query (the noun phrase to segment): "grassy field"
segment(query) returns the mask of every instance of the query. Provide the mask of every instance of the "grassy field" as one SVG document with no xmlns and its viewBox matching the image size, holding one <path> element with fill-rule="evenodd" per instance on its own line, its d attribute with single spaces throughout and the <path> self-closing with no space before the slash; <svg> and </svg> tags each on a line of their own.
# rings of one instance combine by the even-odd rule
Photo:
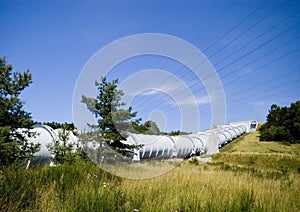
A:
<svg viewBox="0 0 300 212">
<path fill-rule="evenodd" d="M 0 174 L 0 211 L 130 211 L 281 211 L 300 211 L 300 145 L 274 142 L 258 142 L 258 133 L 251 133 L 245 135 L 226 146 L 218 154 L 213 157 L 213 161 L 209 163 L 201 163 L 196 159 L 185 161 L 167 173 L 157 177 L 140 180 L 131 180 L 114 176 L 100 169 L 92 163 L 79 161 L 72 165 L 64 165 L 52 168 L 48 167 L 39 167 L 29 170 L 13 167 L 2 170 Z"/>
<path fill-rule="evenodd" d="M 300 144 L 293 144 L 278 142 L 259 142 L 259 132 L 247 134 L 237 139 L 221 149 L 219 154 L 214 156 L 214 162 L 223 162 L 230 165 L 237 165 L 247 167 L 255 168 L 261 171 L 285 171 L 289 173 L 300 174 Z"/>
</svg>

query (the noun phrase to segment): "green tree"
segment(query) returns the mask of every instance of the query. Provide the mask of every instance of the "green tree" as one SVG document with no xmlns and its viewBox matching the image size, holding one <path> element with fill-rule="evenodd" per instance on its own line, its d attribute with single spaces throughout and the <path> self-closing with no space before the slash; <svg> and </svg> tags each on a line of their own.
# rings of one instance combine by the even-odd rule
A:
<svg viewBox="0 0 300 212">
<path fill-rule="evenodd" d="M 56 164 L 73 163 L 75 160 L 77 156 L 76 151 L 76 144 L 72 143 L 69 142 L 70 131 L 68 131 L 68 130 L 64 128 L 59 131 L 58 136 L 59 139 L 57 140 L 53 140 L 52 143 L 47 144 L 47 147 L 51 154 L 54 155 L 52 161 Z"/>
<path fill-rule="evenodd" d="M 267 116 L 267 122 L 261 126 L 259 130 L 261 134 L 260 136 L 260 140 L 271 141 L 285 141 L 295 143 L 300 143 L 300 101 L 295 102 L 297 103 L 292 103 L 290 107 L 280 107 L 277 105 L 272 105 Z"/>
<path fill-rule="evenodd" d="M 9 64 L 6 64 L 6 58 L 0 58 L 0 166 L 12 164 L 14 162 L 19 161 L 32 156 L 34 152 L 38 151 L 38 146 L 28 142 L 27 137 L 33 136 L 29 131 L 33 124 L 33 122 L 31 118 L 31 114 L 23 110 L 23 103 L 19 97 L 22 91 L 32 83 L 32 76 L 28 70 L 22 73 L 18 72 L 13 72 L 13 66 Z M 23 130 L 16 130 L 20 128 Z"/>
<path fill-rule="evenodd" d="M 137 125 L 142 119 L 134 119 L 137 113 L 132 111 L 132 108 L 124 109 L 125 103 L 121 101 L 122 96 L 124 95 L 123 91 L 117 89 L 118 79 L 108 82 L 105 77 L 101 77 L 100 82 L 95 82 L 98 92 L 96 99 L 84 96 L 82 96 L 82 103 L 86 104 L 88 110 L 92 112 L 98 120 L 96 126 L 88 125 L 91 127 L 99 131 L 100 145 L 104 142 L 113 148 L 123 153 L 125 149 L 130 149 L 135 146 L 122 143 L 121 141 L 126 139 L 126 133 L 123 132 L 132 130 L 132 124 Z"/>
<path fill-rule="evenodd" d="M 69 123 L 65 122 L 66 123 L 50 122 L 43 122 L 44 125 L 47 125 L 54 129 L 59 129 L 59 128 L 63 129 L 63 128 L 67 130 L 74 131 L 75 129 L 75 127 L 73 123 Z"/>
<path fill-rule="evenodd" d="M 139 133 L 151 135 L 156 135 L 163 134 L 160 131 L 160 130 L 157 125 L 154 121 L 148 120 L 150 121 L 146 121 L 144 124 L 134 123 L 132 125 L 132 130 L 129 132 L 138 133 Z"/>
<path fill-rule="evenodd" d="M 181 130 L 176 130 L 178 131 L 172 131 L 168 133 L 167 134 L 171 136 L 185 135 L 189 134 L 190 133 L 179 131 Z"/>
</svg>

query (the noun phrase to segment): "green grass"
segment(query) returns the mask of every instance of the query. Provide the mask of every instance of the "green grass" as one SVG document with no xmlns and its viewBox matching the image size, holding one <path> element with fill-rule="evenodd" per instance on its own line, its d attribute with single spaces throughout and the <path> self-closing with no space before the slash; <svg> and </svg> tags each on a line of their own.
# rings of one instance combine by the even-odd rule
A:
<svg viewBox="0 0 300 212">
<path fill-rule="evenodd" d="M 299 173 L 300 167 L 300 144 L 292 144 L 277 142 L 263 142 L 259 141 L 259 133 L 257 132 L 246 134 L 227 145 L 220 150 L 220 153 L 214 156 L 214 162 L 224 162 L 232 165 L 233 164 L 254 167 L 258 169 L 267 170 L 273 170 L 288 169 L 289 172 Z"/>
<path fill-rule="evenodd" d="M 234 153 L 232 152 L 241 153 L 252 153 L 256 154 L 265 153 L 270 154 L 274 153 L 292 155 L 296 156 L 300 156 L 300 144 L 292 144 L 280 142 L 263 142 L 259 141 L 259 132 L 253 132 L 255 133 L 250 133 L 246 134 L 227 145 L 222 148 L 221 151 L 223 153 Z"/>
<path fill-rule="evenodd" d="M 300 165 L 299 156 L 300 146 L 295 144 L 291 145 L 272 142 L 258 142 L 258 133 L 249 133 L 223 147 L 219 154 L 215 155 L 211 163 L 201 163 L 196 160 L 185 161 L 175 168 L 161 176 L 140 180 L 127 179 L 114 176 L 104 171 L 90 162 L 78 161 L 72 165 L 63 165 L 52 168 L 48 167 L 37 167 L 30 170 L 24 170 L 23 168 L 11 167 L 0 170 L 0 211 L 129 211 L 281 211 L 300 211 Z M 142 171 L 147 172 L 151 171 L 142 164 L 138 164 L 138 168 Z M 158 163 L 152 165 L 157 168 Z"/>
</svg>

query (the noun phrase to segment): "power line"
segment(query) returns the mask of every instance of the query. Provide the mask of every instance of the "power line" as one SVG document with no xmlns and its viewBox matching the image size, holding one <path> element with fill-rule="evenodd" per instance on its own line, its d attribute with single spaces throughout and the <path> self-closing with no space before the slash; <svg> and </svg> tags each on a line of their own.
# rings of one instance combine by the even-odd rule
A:
<svg viewBox="0 0 300 212">
<path fill-rule="evenodd" d="M 291 39 L 286 42 L 267 52 L 263 55 L 259 56 L 253 60 L 242 66 L 230 72 L 226 76 L 221 79 L 223 79 L 236 72 L 243 68 L 244 68 L 262 59 L 273 52 L 283 47 L 296 40 L 300 37 L 300 35 L 295 38 Z M 255 48 L 255 51 L 256 51 L 260 48 L 268 43 L 269 43 L 280 36 L 289 31 L 296 26 L 300 24 L 300 22 L 297 23 L 297 24 L 280 33 L 274 37 L 260 45 L 260 46 Z M 292 53 L 290 52 L 279 58 L 276 58 L 276 60 L 272 60 L 272 62 L 269 62 L 267 65 L 269 65 L 274 62 L 278 61 L 278 59 L 281 59 L 295 52 L 296 51 L 292 51 Z M 199 84 L 197 83 L 195 83 L 188 88 L 191 88 L 195 86 Z M 247 53 L 243 55 L 239 58 L 243 58 L 246 56 L 244 55 L 249 55 L 249 53 Z M 151 104 L 149 109 L 156 105 L 155 104 Z M 206 80 L 210 78 L 211 76 L 208 77 L 203 80 Z M 196 79 L 194 76 L 190 81 Z M 159 100 L 154 103 L 158 103 L 161 101 Z M 252 49 L 251 53 L 255 52 L 253 50 Z M 145 111 L 145 107 L 142 111 L 143 112 Z M 236 63 L 239 60 L 235 60 Z M 221 69 L 224 70 L 224 67 Z M 299 49 L 295 50 L 298 51 Z M 182 87 L 181 85 L 179 88 Z M 264 65 L 265 67 L 266 65 L 266 64 Z M 228 67 L 227 64 L 226 67 Z M 232 62 L 231 64 L 233 64 Z"/>
<path fill-rule="evenodd" d="M 261 48 L 284 34 L 288 32 L 300 24 L 300 22 L 298 22 L 298 23 L 284 31 L 278 34 L 274 37 L 273 38 L 268 40 L 251 51 L 238 58 L 229 64 L 228 64 L 219 70 L 219 72 L 224 70 L 229 66 L 233 64 L 239 60 L 247 56 Z M 246 45 L 242 46 L 242 48 L 249 44 L 260 37 L 264 34 L 273 29 L 284 21 L 291 17 L 300 11 L 300 10 L 297 10 L 290 15 L 285 18 L 281 21 L 274 25 L 269 29 L 262 33 L 260 35 L 253 39 L 249 42 Z M 185 76 L 189 73 L 185 73 L 185 74 L 180 77 L 183 77 Z M 185 67 L 184 66 L 179 69 L 180 70 L 181 70 Z M 283 46 L 279 46 L 278 48 L 280 48 L 285 45 L 281 45 Z M 274 52 L 277 49 L 273 49 Z M 261 58 L 257 58 L 258 61 Z M 252 61 L 253 64 L 256 61 Z M 241 48 L 237 50 L 238 52 Z M 249 63 L 246 65 L 250 65 Z M 290 42 L 294 41 L 292 40 L 293 41 L 288 41 Z M 207 77 L 205 80 L 208 79 Z M 190 86 L 193 87 L 194 85 Z M 276 10 L 278 8 L 277 6 Z M 274 12 L 274 11 L 275 10 L 271 11 Z M 271 52 L 267 53 L 270 54 L 270 53 Z M 176 74 L 178 72 L 177 70 Z M 192 80 L 196 78 L 191 79 Z M 157 102 L 156 100 L 155 104 Z M 282 3 L 281 6 L 283 5 Z M 268 54 L 264 55 L 265 56 Z"/>
<path fill-rule="evenodd" d="M 258 46 L 245 54 L 236 59 L 228 64 L 224 66 L 219 70 L 218 69 L 218 73 L 224 70 L 231 65 L 240 60 L 253 53 L 262 47 L 270 43 L 276 39 L 290 31 L 296 27 L 300 24 L 300 20 L 299 22 L 296 22 L 298 23 L 280 33 L 271 39 L 270 39 L 263 43 Z"/>
<path fill-rule="evenodd" d="M 251 71 L 228 82 L 222 85 L 224 86 L 232 84 L 234 82 L 235 82 L 240 79 L 250 75 L 251 74 L 258 71 L 267 66 L 279 61 L 296 52 L 300 50 L 300 47 L 296 49 L 278 57 L 274 59 Z M 255 59 L 235 69 L 228 74 L 222 78 L 222 80 L 244 68 L 255 62 L 256 62 L 262 59 L 266 56 L 267 56 L 273 52 L 291 43 L 300 38 L 300 35 L 295 38 L 294 38 L 275 48 L 268 52 L 263 55 L 259 56 Z M 195 84 L 191 86 L 191 87 L 195 86 Z"/>
<path fill-rule="evenodd" d="M 233 82 L 237 82 L 235 81 L 245 77 L 250 75 L 251 74 L 260 70 L 264 70 L 261 68 L 263 68 L 274 63 L 279 61 L 294 53 L 299 51 L 300 49 L 300 48 L 296 48 L 298 49 L 289 52 L 281 56 L 276 58 L 261 66 L 243 75 L 238 78 L 232 80 L 224 84 L 224 86 L 232 84 Z"/>
<path fill-rule="evenodd" d="M 225 60 L 232 56 L 238 52 L 242 49 L 255 41 L 261 37 L 275 28 L 290 18 L 296 14 L 300 12 L 300 10 L 298 10 L 294 12 L 285 18 L 278 22 L 270 28 L 257 36 L 245 44 L 243 45 L 237 50 L 227 56 L 221 60 L 217 63 L 214 65 L 216 66 L 223 62 Z"/>
<path fill-rule="evenodd" d="M 300 87 L 300 85 L 295 85 L 297 86 L 290 87 L 280 92 L 280 94 L 287 93 L 285 92 L 291 91 L 297 89 L 299 89 Z M 279 94 L 276 92 L 274 92 L 268 95 L 264 95 L 263 98 L 265 100 L 270 97 L 277 95 Z M 241 107 L 241 105 L 235 104 L 234 105 L 230 107 L 230 109 L 234 108 L 238 106 Z M 229 102 L 229 104 L 235 103 L 240 101 L 244 99 L 240 99 L 237 101 Z M 281 87 L 283 86 L 278 85 L 280 86 L 276 86 L 276 88 Z M 255 93 L 257 94 L 253 94 L 256 95 L 261 93 Z M 287 83 L 285 83 L 285 85 L 289 83 L 291 83 L 289 82 Z M 296 79 L 295 81 L 297 81 Z"/>
<path fill-rule="evenodd" d="M 265 6 L 269 0 L 266 0 L 266 1 L 254 10 L 248 15 L 244 18 L 231 28 L 218 39 L 206 48 L 204 51 L 205 52 L 220 41 L 221 40 L 235 29 L 238 27 L 244 22 L 257 12 L 259 10 Z"/>
<path fill-rule="evenodd" d="M 237 106 L 241 107 L 241 105 L 235 103 L 241 102 L 241 101 L 250 98 L 248 97 L 256 96 L 260 94 L 268 92 L 269 90 L 273 90 L 272 91 L 281 87 L 283 87 L 287 85 L 289 85 L 292 83 L 297 82 L 300 80 L 299 78 L 297 79 L 293 79 L 295 80 L 285 82 L 280 84 L 276 84 L 276 85 L 272 87 L 267 90 L 259 90 L 253 93 L 253 91 L 250 95 L 246 95 L 242 97 L 232 101 L 227 102 L 226 107 L 231 109 L 237 107 Z M 291 88 L 285 89 L 285 90 L 280 92 L 281 94 L 286 92 L 289 91 L 294 90 L 300 87 L 299 83 L 298 85 L 294 86 Z M 265 99 L 278 94 L 277 92 L 274 92 L 268 95 L 263 96 L 264 101 Z M 207 112 L 207 108 L 201 111 L 199 112 Z M 217 110 L 221 108 L 213 108 Z M 228 106 L 228 105 L 232 105 L 229 108 Z M 253 88 L 258 88 L 256 87 L 255 87 Z M 166 111 L 167 110 L 163 111 L 166 112 Z"/>
<path fill-rule="evenodd" d="M 276 80 L 277 80 L 290 75 L 296 73 L 294 72 L 300 71 L 300 68 L 297 68 L 297 69 L 281 75 L 274 77 L 270 79 L 266 82 L 260 83 L 260 84 L 250 85 L 252 86 L 245 89 L 241 90 L 226 96 L 226 98 L 227 100 L 229 96 L 230 97 L 240 95 L 245 93 L 249 93 L 249 91 L 254 90 L 258 88 L 269 84 L 275 81 Z M 295 80 L 293 81 L 285 82 L 285 84 L 294 82 Z M 276 86 L 280 85 L 280 86 L 283 84 L 276 84 Z M 250 96 L 244 95 L 248 97 Z M 218 101 L 217 99 L 216 101 Z"/>
<path fill-rule="evenodd" d="M 239 51 L 245 47 L 261 37 L 275 28 L 296 14 L 299 13 L 300 10 L 297 10 L 285 18 L 278 22 L 270 28 L 259 35 L 247 43 L 242 46 L 236 51 L 224 58 L 220 61 L 217 63 L 219 64 L 238 52 Z M 269 54 L 281 48 L 289 43 L 293 42 L 295 40 L 299 38 L 297 37 L 279 46 L 267 53 L 268 54 Z M 277 35 L 278 37 L 276 37 L 276 36 L 272 38 L 273 40 L 271 40 L 267 43 L 260 44 L 264 46 L 266 45 L 282 35 L 290 31 L 291 29 L 290 30 L 286 30 Z M 289 53 L 279 57 L 279 59 L 282 59 L 295 52 L 299 50 L 297 49 L 296 51 L 290 52 Z M 276 62 L 276 59 L 275 59 L 260 67 L 261 68 Z M 255 69 L 254 71 L 242 76 L 243 77 L 247 76 L 252 73 L 253 73 L 259 69 Z M 183 69 L 185 67 L 181 67 L 176 73 L 177 73 Z M 293 26 L 291 27 L 294 28 L 295 28 L 299 23 Z M 245 65 L 245 67 L 255 62 L 252 61 L 252 63 Z M 257 51 L 257 49 L 251 50 L 253 51 L 252 53 Z M 230 84 L 234 82 L 233 80 L 228 83 L 229 84 Z M 222 71 L 227 67 L 223 67 Z M 187 75 L 186 73 L 182 76 L 186 76 Z M 240 59 L 236 61 L 238 61 L 242 59 L 241 57 Z M 233 73 L 229 74 L 232 75 Z M 228 46 L 227 44 L 226 48 Z M 226 78 L 226 77 L 227 76 L 223 77 Z"/>
<path fill-rule="evenodd" d="M 253 96 L 268 92 L 270 90 L 274 89 L 288 85 L 292 84 L 290 83 L 298 82 L 300 79 L 299 77 L 298 79 L 297 79 L 290 81 L 277 85 L 276 85 L 272 87 L 267 90 L 268 89 L 263 90 L 259 90 L 258 92 L 247 95 L 246 95 L 242 98 L 240 98 L 235 101 L 231 101 L 231 103 L 237 102 L 243 100 L 241 99 L 246 99 Z"/>
<path fill-rule="evenodd" d="M 232 43 L 239 39 L 241 37 L 246 33 L 248 32 L 260 23 L 262 22 L 278 10 L 286 4 L 289 0 L 287 0 L 274 9 L 269 13 L 262 18 L 260 19 L 244 31 L 230 41 L 225 45 L 219 49 L 213 54 L 207 57 L 209 58 L 213 57 L 219 53 L 221 51 Z"/>
<path fill-rule="evenodd" d="M 257 68 L 250 72 L 245 74 L 240 77 L 238 77 L 238 79 L 234 79 L 230 81 L 227 85 L 233 83 L 231 82 L 236 82 L 237 80 L 245 76 L 249 76 L 248 75 L 255 72 L 259 70 L 262 70 L 262 68 L 267 66 L 275 62 L 277 62 L 285 57 L 287 57 L 287 56 L 300 50 L 300 48 L 299 48 L 295 50 L 287 53 L 287 54 L 284 55 L 274 59 L 271 61 L 263 65 L 258 68 Z M 297 69 L 281 76 L 280 77 L 289 75 L 290 74 L 300 70 L 300 69 Z M 267 83 L 269 83 L 277 79 L 278 78 L 272 78 L 274 79 L 270 80 L 267 82 L 261 85 L 269 84 Z M 227 98 L 229 96 L 226 96 L 226 100 Z M 237 93 L 241 93 L 243 92 L 239 92 Z M 234 95 L 233 93 L 231 96 Z M 250 95 L 246 96 L 249 97 L 249 96 Z M 292 82 L 287 82 L 290 83 Z M 245 91 L 247 90 L 246 88 Z M 217 99 L 216 101 L 218 101 Z"/>
<path fill-rule="evenodd" d="M 224 79 L 235 73 L 241 69 L 246 67 L 255 62 L 262 59 L 270 54 L 283 47 L 291 43 L 300 38 L 300 35 L 286 42 L 279 46 L 264 54 L 258 57 L 254 60 L 238 68 L 233 71 L 232 71 L 228 74 L 221 79 Z M 298 48 L 296 51 L 298 51 L 300 49 Z M 287 54 L 290 55 L 290 53 Z M 291 51 L 294 52 L 295 52 L 295 51 Z M 273 59 L 272 61 L 274 61 Z"/>
<path fill-rule="evenodd" d="M 253 86 L 253 85 L 250 87 L 237 92 L 233 93 L 226 97 L 232 96 L 236 96 L 236 95 L 245 93 L 253 88 L 257 89 L 259 87 L 267 85 L 273 82 L 278 79 L 288 76 L 295 73 L 295 72 L 300 71 L 300 68 L 299 68 L 295 70 L 294 70 L 279 76 L 273 78 L 268 80 L 268 82 L 264 82 L 260 84 Z"/>
<path fill-rule="evenodd" d="M 255 9 L 249 14 L 245 17 L 239 22 L 231 28 L 218 39 L 212 44 L 204 50 L 204 52 L 206 51 L 217 43 L 227 35 L 230 33 L 244 22 L 252 16 L 259 10 L 266 5 L 269 0 L 266 0 L 266 1 Z M 198 58 L 198 54 L 197 56 L 193 57 L 190 62 L 192 62 L 196 59 Z M 179 70 L 174 73 L 175 74 L 180 72 L 184 67 L 183 65 Z M 167 78 L 165 81 L 161 82 L 161 84 L 164 82 L 168 80 Z"/>
</svg>

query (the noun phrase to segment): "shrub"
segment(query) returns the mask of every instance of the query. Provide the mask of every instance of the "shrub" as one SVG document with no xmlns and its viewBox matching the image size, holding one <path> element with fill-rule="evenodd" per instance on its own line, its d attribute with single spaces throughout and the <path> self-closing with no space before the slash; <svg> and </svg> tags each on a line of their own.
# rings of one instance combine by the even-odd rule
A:
<svg viewBox="0 0 300 212">
<path fill-rule="evenodd" d="M 280 107 L 276 105 L 272 105 L 267 118 L 267 122 L 259 128 L 260 134 L 261 132 L 260 139 L 262 141 L 282 141 L 296 143 L 300 143 L 300 101 L 296 101 L 298 102 L 294 103 L 289 107 Z"/>
</svg>

